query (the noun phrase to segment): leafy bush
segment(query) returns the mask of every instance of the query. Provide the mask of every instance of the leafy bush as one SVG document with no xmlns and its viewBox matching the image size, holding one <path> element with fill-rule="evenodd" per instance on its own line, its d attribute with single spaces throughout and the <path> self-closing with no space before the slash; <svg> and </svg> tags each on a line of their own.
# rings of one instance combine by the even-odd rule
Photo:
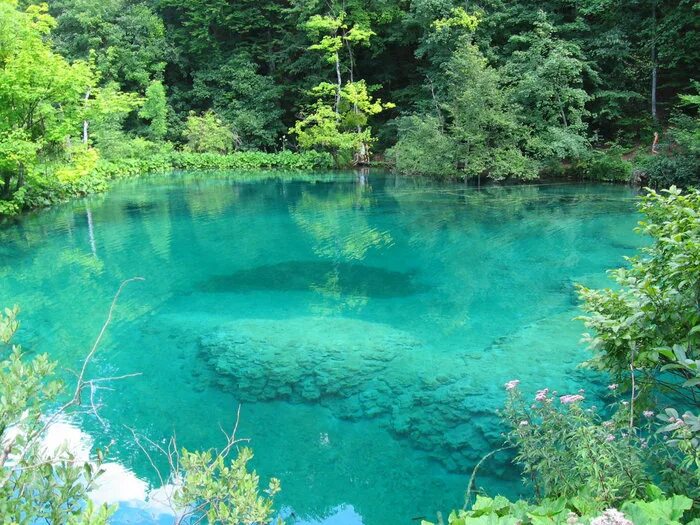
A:
<svg viewBox="0 0 700 525">
<path fill-rule="evenodd" d="M 665 497 L 656 487 L 650 485 L 646 499 L 637 499 L 624 502 L 619 510 L 613 508 L 601 509 L 599 505 L 585 498 L 577 497 L 570 499 L 547 499 L 537 504 L 532 504 L 522 500 L 512 502 L 501 496 L 494 498 L 478 496 L 473 506 L 468 510 L 454 511 L 448 516 L 447 525 L 680 525 L 684 523 L 691 525 L 700 525 L 700 520 L 683 519 L 685 515 L 692 505 L 692 500 L 684 496 Z M 434 525 L 423 520 L 421 525 Z"/>
<path fill-rule="evenodd" d="M 238 138 L 230 127 L 225 124 L 214 112 L 210 110 L 199 116 L 193 113 L 188 116 L 186 123 L 186 128 L 185 137 L 187 141 L 186 150 L 197 153 L 215 153 L 224 154 L 228 153 L 234 149 L 234 143 L 238 142 Z"/>
<path fill-rule="evenodd" d="M 636 169 L 642 173 L 646 180 L 646 184 L 655 188 L 664 188 L 674 185 L 681 187 L 686 187 L 699 184 L 700 178 L 700 156 L 695 154 L 689 153 L 674 152 L 670 154 L 649 155 L 640 157 L 636 164 Z"/>
<path fill-rule="evenodd" d="M 394 147 L 387 151 L 387 156 L 394 164 L 396 170 L 401 173 L 411 175 L 423 175 L 438 178 L 453 178 L 459 175 L 457 170 L 456 145 L 453 139 L 442 131 L 439 120 L 435 117 L 429 116 L 420 117 L 416 116 L 409 116 L 398 119 L 398 131 L 399 139 Z"/>
<path fill-rule="evenodd" d="M 154 143 L 137 137 L 128 141 L 133 147 L 131 154 L 120 158 L 96 159 L 96 150 L 78 151 L 71 164 L 52 164 L 43 166 L 44 172 L 35 170 L 28 175 L 28 183 L 13 194 L 11 200 L 0 200 L 0 217 L 15 215 L 25 210 L 45 207 L 77 197 L 107 191 L 110 181 L 135 177 L 151 173 L 165 173 L 177 170 L 241 170 L 276 169 L 292 171 L 329 169 L 334 163 L 330 154 L 314 151 L 269 153 L 252 151 L 229 154 L 178 152 L 172 151 L 172 146 L 166 143 Z"/>
<path fill-rule="evenodd" d="M 307 170 L 330 168 L 334 163 L 330 154 L 313 151 L 308 151 L 297 153 L 287 151 L 276 153 L 254 152 L 239 152 L 228 155 L 222 155 L 214 153 L 204 153 L 200 154 L 185 152 L 176 152 L 169 157 L 173 168 L 185 170 L 245 170 L 269 168 L 274 169 Z"/>
<path fill-rule="evenodd" d="M 605 151 L 597 150 L 593 150 L 577 163 L 576 169 L 580 172 L 583 178 L 596 181 L 611 182 L 629 182 L 632 176 L 632 164 L 622 158 L 622 151 L 616 147 Z"/>
<path fill-rule="evenodd" d="M 685 194 L 674 187 L 661 193 L 650 192 L 641 201 L 640 210 L 646 217 L 637 230 L 653 239 L 653 244 L 641 250 L 641 254 L 629 259 L 629 266 L 615 270 L 611 274 L 619 286 L 615 289 L 592 290 L 584 287 L 578 288 L 586 315 L 583 319 L 587 327 L 595 330 L 594 334 L 587 334 L 586 338 L 596 353 L 590 364 L 615 374 L 617 380 L 630 382 L 636 378 L 636 387 L 649 394 L 671 388 L 689 400 L 697 399 L 700 388 L 700 314 L 697 307 L 700 291 L 700 192 L 695 189 Z"/>
<path fill-rule="evenodd" d="M 688 113 L 677 113 L 671 121 L 671 125 L 666 138 L 659 146 L 658 154 L 642 157 L 638 163 L 638 170 L 643 173 L 647 180 L 648 185 L 657 188 L 662 188 L 674 185 L 686 187 L 700 183 L 700 94 L 694 95 L 681 95 L 681 107 L 685 106 L 690 109 Z M 696 93 L 700 93 L 700 84 L 694 83 Z"/>
<path fill-rule="evenodd" d="M 630 431 L 628 415 L 619 410 L 612 418 L 605 420 L 594 408 L 584 409 L 583 404 L 584 397 L 582 393 L 559 396 L 547 389 L 539 390 L 533 400 L 526 400 L 517 387 L 517 383 L 513 381 L 507 384 L 509 395 L 503 416 L 511 429 L 507 439 L 517 450 L 516 461 L 521 464 L 526 477 L 533 486 L 538 497 L 554 499 L 584 496 L 606 505 L 611 505 L 638 495 L 650 481 L 645 471 L 643 446 L 648 442 Z"/>
<path fill-rule="evenodd" d="M 673 403 L 697 411 L 700 391 L 700 313 L 697 306 L 700 298 L 700 191 L 694 190 L 684 194 L 674 186 L 661 193 L 651 191 L 641 200 L 640 209 L 646 217 L 637 230 L 653 239 L 653 244 L 641 250 L 641 254 L 628 259 L 629 266 L 612 271 L 612 275 L 618 286 L 614 289 L 592 290 L 581 286 L 579 292 L 586 314 L 582 319 L 594 333 L 585 336 L 595 354 L 588 365 L 610 372 L 621 385 L 631 393 L 638 409 L 655 406 L 663 396 L 666 403 Z M 660 462 L 662 475 L 676 488 L 682 487 L 685 494 L 700 498 L 700 425 L 696 416 L 689 412 L 681 418 L 671 407 L 661 432 L 672 433 L 668 444 L 675 445 Z"/>
</svg>

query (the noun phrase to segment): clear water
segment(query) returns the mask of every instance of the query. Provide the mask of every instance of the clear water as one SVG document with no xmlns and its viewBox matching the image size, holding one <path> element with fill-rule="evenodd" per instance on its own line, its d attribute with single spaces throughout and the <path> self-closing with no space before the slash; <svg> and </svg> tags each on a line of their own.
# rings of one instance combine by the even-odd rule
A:
<svg viewBox="0 0 700 525">
<path fill-rule="evenodd" d="M 242 403 L 239 437 L 250 438 L 260 476 L 281 478 L 283 490 L 277 502 L 301 524 L 335 515 L 328 523 L 401 524 L 459 505 L 473 464 L 501 441 L 496 411 L 504 401 L 503 383 L 517 377 L 528 392 L 546 386 L 568 393 L 584 388 L 592 398 L 604 390 L 604 380 L 576 367 L 587 355 L 581 345 L 574 284 L 606 285 L 605 269 L 617 266 L 643 242 L 632 232 L 637 220 L 632 191 L 618 186 L 560 184 L 480 189 L 378 175 L 287 175 L 179 174 L 124 184 L 105 195 L 34 214 L 0 228 L 0 304 L 20 304 L 24 310 L 19 342 L 33 351 L 49 353 L 65 369 L 77 367 L 98 332 L 119 282 L 138 275 L 147 280 L 129 285 L 120 300 L 114 321 L 91 369 L 94 375 L 142 374 L 101 393 L 103 424 L 88 415 L 73 422 L 100 444 L 115 440 L 109 456 L 140 478 L 155 484 L 153 470 L 132 441 L 127 425 L 158 443 L 175 433 L 181 446 L 200 448 L 221 445 L 221 427 L 231 428 L 238 403 Z M 505 455 L 486 462 L 476 482 L 487 491 L 518 495 L 518 474 Z M 154 518 L 121 511 L 122 523 L 150 523 Z"/>
</svg>

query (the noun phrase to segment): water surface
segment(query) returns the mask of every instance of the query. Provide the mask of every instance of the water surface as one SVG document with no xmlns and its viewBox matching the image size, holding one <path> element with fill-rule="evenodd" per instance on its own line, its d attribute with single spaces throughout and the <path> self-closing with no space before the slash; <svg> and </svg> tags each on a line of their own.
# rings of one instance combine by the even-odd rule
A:
<svg viewBox="0 0 700 525">
<path fill-rule="evenodd" d="M 517 377 L 528 392 L 546 386 L 566 393 L 585 388 L 591 398 L 604 390 L 602 380 L 576 367 L 587 355 L 581 346 L 574 284 L 606 285 L 605 269 L 617 266 L 642 242 L 632 232 L 637 220 L 632 191 L 618 186 L 553 184 L 533 186 L 476 188 L 379 175 L 290 175 L 219 173 L 175 175 L 122 184 L 108 194 L 37 213 L 0 228 L 0 304 L 20 304 L 24 311 L 19 341 L 32 351 L 47 352 L 65 369 L 77 367 L 99 330 L 119 282 L 137 275 L 146 279 L 125 289 L 106 339 L 91 369 L 96 376 L 142 373 L 101 393 L 102 419 L 87 416 L 73 422 L 102 446 L 114 438 L 109 457 L 149 484 L 158 485 L 153 470 L 133 442 L 127 426 L 159 443 L 175 433 L 181 446 L 200 448 L 221 445 L 221 428 L 231 428 L 241 403 L 240 437 L 250 438 L 260 476 L 281 478 L 283 490 L 278 499 L 293 523 L 334 523 L 376 525 L 410 522 L 459 505 L 472 467 L 488 451 L 501 445 L 501 432 L 495 412 L 504 402 L 503 383 Z M 487 463 L 477 481 L 479 487 L 518 496 L 518 473 L 503 456 Z M 129 511 L 124 504 L 121 523 L 150 523 L 155 518 Z"/>
</svg>

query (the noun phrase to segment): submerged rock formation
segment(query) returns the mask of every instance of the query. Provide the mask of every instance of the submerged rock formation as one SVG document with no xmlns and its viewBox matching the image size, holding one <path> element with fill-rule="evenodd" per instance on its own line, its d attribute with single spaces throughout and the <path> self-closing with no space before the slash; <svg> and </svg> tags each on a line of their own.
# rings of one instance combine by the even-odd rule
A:
<svg viewBox="0 0 700 525">
<path fill-rule="evenodd" d="M 200 344 L 204 356 L 219 375 L 222 385 L 235 391 L 241 400 L 250 401 L 285 399 L 298 402 L 334 398 L 347 404 L 351 397 L 373 391 L 385 391 L 399 385 L 387 385 L 387 371 L 399 368 L 391 364 L 421 350 L 421 343 L 410 335 L 383 325 L 348 319 L 304 318 L 286 320 L 250 319 L 232 323 L 214 334 L 202 338 Z M 362 410 L 356 416 L 367 415 Z"/>
<path fill-rule="evenodd" d="M 406 437 L 440 461 L 450 470 L 469 471 L 486 452 L 502 446 L 502 427 L 496 415 L 505 402 L 504 383 L 517 377 L 532 388 L 579 388 L 584 379 L 575 368 L 582 357 L 575 352 L 560 353 L 557 346 L 569 331 L 574 345 L 579 332 L 571 322 L 572 310 L 529 325 L 477 352 L 440 353 L 412 335 L 388 325 L 341 317 L 300 317 L 288 319 L 245 319 L 224 324 L 200 339 L 200 354 L 213 370 L 213 381 L 245 402 L 281 400 L 297 403 L 316 403 L 328 408 L 339 418 L 352 420 L 377 418 L 397 435 Z M 510 465 L 492 463 L 490 469 L 494 474 Z M 562 366 L 571 371 L 562 375 Z"/>
<path fill-rule="evenodd" d="M 393 432 L 410 438 L 423 449 L 431 451 L 451 468 L 457 470 L 473 464 L 498 436 L 489 424 L 480 424 L 478 406 L 493 406 L 495 399 L 473 403 L 470 397 L 495 395 L 495 390 L 485 391 L 472 379 L 467 379 L 467 364 L 454 356 L 437 357 L 412 335 L 386 325 L 345 318 L 317 318 L 302 317 L 286 320 L 250 319 L 230 323 L 200 340 L 200 352 L 215 372 L 216 382 L 244 402 L 287 400 L 291 402 L 314 402 L 329 408 L 339 417 L 349 419 L 381 417 Z M 482 415 L 491 419 L 494 412 L 481 409 Z"/>
</svg>

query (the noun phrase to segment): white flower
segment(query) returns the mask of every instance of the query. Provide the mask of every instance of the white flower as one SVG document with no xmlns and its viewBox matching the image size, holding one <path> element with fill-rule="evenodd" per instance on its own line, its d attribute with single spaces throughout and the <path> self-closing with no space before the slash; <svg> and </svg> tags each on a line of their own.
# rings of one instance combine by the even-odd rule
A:
<svg viewBox="0 0 700 525">
<path fill-rule="evenodd" d="M 590 525 L 634 525 L 634 523 L 629 520 L 625 517 L 623 513 L 616 509 L 612 508 L 606 510 L 600 517 L 595 518 L 591 521 Z"/>
</svg>

